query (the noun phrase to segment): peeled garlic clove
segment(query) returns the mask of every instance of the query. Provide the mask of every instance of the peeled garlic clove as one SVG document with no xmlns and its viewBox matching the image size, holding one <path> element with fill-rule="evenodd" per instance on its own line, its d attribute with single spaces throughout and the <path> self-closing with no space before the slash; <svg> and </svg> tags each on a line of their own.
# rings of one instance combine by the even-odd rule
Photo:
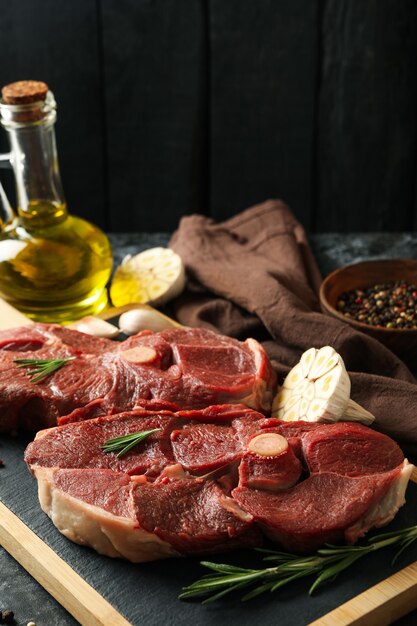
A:
<svg viewBox="0 0 417 626">
<path fill-rule="evenodd" d="M 137 333 L 143 330 L 150 330 L 154 332 L 158 332 L 168 328 L 181 326 L 173 320 L 155 310 L 153 310 L 146 308 L 136 308 L 128 311 L 122 314 L 119 319 L 119 325 L 120 331 L 129 336 Z"/>
<path fill-rule="evenodd" d="M 114 325 L 97 317 L 91 316 L 87 316 L 79 320 L 68 325 L 70 328 L 93 336 L 112 339 L 116 337 L 120 334 L 120 330 Z"/>
<path fill-rule="evenodd" d="M 331 346 L 325 346 L 319 350 L 312 348 L 306 351 L 302 356 L 299 363 L 289 372 L 281 389 L 274 400 L 272 410 L 272 415 L 286 421 L 294 421 L 301 420 L 313 422 L 333 422 L 341 420 L 360 421 L 369 425 L 375 417 L 350 399 L 351 382 L 342 358 Z"/>
</svg>

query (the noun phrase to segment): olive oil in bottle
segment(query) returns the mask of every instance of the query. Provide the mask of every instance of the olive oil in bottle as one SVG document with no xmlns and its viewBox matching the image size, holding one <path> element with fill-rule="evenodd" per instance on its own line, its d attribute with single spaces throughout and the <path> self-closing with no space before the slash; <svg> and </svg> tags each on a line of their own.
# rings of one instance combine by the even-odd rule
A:
<svg viewBox="0 0 417 626">
<path fill-rule="evenodd" d="M 2 188 L 0 187 L 4 218 L 0 222 L 0 296 L 34 320 L 46 322 L 66 322 L 100 312 L 108 303 L 106 287 L 112 269 L 112 256 L 109 241 L 100 229 L 87 221 L 68 213 L 61 183 L 56 148 L 54 126 L 56 118 L 56 105 L 53 95 L 44 83 L 33 81 L 23 81 L 3 87 L 0 105 L 1 122 L 9 136 L 11 153 L 0 158 L 9 161 L 13 169 L 16 183 L 17 215 L 11 210 Z"/>
</svg>

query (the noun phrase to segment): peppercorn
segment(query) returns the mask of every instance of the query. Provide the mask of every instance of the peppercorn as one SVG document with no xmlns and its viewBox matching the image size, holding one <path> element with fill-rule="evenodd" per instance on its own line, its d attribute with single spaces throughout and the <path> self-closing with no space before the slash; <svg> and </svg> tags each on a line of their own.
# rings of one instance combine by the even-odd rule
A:
<svg viewBox="0 0 417 626">
<path fill-rule="evenodd" d="M 8 609 L 7 609 L 0 612 L 0 622 L 2 623 L 9 624 L 13 624 L 14 622 L 14 612 Z"/>
<path fill-rule="evenodd" d="M 403 281 L 396 281 L 391 283 L 377 284 L 361 289 L 356 289 L 342 293 L 338 299 L 337 308 L 344 316 L 370 325 L 388 328 L 417 329 L 417 286 Z"/>
</svg>

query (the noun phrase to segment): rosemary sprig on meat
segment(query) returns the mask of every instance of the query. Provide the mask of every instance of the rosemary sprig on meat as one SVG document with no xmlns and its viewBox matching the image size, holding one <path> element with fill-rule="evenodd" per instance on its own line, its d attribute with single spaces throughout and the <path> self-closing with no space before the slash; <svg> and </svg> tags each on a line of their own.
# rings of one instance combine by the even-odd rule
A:
<svg viewBox="0 0 417 626">
<path fill-rule="evenodd" d="M 268 555 L 262 560 L 275 563 L 274 567 L 266 567 L 262 569 L 248 569 L 225 564 L 219 564 L 205 561 L 201 562 L 203 566 L 214 572 L 206 575 L 183 589 L 179 599 L 201 598 L 208 596 L 202 603 L 206 604 L 217 600 L 233 591 L 245 589 L 257 585 L 242 597 L 243 602 L 249 600 L 267 591 L 273 592 L 296 579 L 315 575 L 315 580 L 308 591 L 310 595 L 323 583 L 332 581 L 343 571 L 355 562 L 370 553 L 391 546 L 400 546 L 392 562 L 392 566 L 403 551 L 417 540 L 417 525 L 401 530 L 379 534 L 369 539 L 367 544 L 360 546 L 337 546 L 328 544 L 311 556 L 302 556 L 284 552 L 264 549 L 257 550 Z"/>
<path fill-rule="evenodd" d="M 106 440 L 103 445 L 99 446 L 104 450 L 105 453 L 114 452 L 118 452 L 117 457 L 119 458 L 152 434 L 161 430 L 159 427 L 151 430 L 140 431 L 117 437 Z"/>
<path fill-rule="evenodd" d="M 18 368 L 27 368 L 28 370 L 27 374 L 30 378 L 30 381 L 35 383 L 42 380 L 62 367 L 68 362 L 73 360 L 77 357 L 71 357 L 59 359 L 14 359 L 13 363 L 16 363 Z"/>
</svg>

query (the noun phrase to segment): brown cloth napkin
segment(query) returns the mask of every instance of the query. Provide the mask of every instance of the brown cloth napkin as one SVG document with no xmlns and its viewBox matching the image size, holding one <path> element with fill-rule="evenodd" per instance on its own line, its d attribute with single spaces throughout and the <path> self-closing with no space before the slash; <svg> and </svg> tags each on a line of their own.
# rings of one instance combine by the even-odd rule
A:
<svg viewBox="0 0 417 626">
<path fill-rule="evenodd" d="M 351 397 L 377 416 L 374 427 L 397 440 L 409 457 L 417 460 L 417 387 L 416 380 L 404 363 L 378 341 L 320 312 L 318 293 L 321 277 L 304 230 L 286 205 L 280 201 L 270 200 L 251 208 L 220 224 L 200 215 L 184 216 L 169 245 L 183 258 L 189 278 L 187 290 L 175 303 L 175 314 L 180 322 L 189 326 L 204 326 L 241 339 L 251 336 L 262 342 L 274 365 L 280 382 L 306 349 L 331 345 L 342 355 L 352 381 Z"/>
</svg>

